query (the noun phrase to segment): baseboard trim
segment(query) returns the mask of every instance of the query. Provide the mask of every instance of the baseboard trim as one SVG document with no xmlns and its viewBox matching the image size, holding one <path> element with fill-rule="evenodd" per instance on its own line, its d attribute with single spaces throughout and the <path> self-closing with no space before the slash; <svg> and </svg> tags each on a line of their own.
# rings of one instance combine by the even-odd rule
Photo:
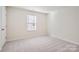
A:
<svg viewBox="0 0 79 59">
<path fill-rule="evenodd" d="M 17 37 L 19 38 L 9 39 L 8 38 L 7 42 L 12 41 L 24 39 L 26 38 Z"/>
<path fill-rule="evenodd" d="M 77 42 L 76 42 L 66 39 L 63 38 L 55 35 L 50 35 L 50 37 L 60 38 L 58 39 L 63 40 L 74 44 L 79 45 L 79 43 Z"/>
<path fill-rule="evenodd" d="M 46 35 L 42 35 L 30 37 L 26 38 L 27 37 L 19 37 L 12 39 L 8 39 L 7 42 L 12 41 L 14 41 L 24 39 L 29 39 L 42 36 L 48 36 L 47 33 Z"/>
</svg>

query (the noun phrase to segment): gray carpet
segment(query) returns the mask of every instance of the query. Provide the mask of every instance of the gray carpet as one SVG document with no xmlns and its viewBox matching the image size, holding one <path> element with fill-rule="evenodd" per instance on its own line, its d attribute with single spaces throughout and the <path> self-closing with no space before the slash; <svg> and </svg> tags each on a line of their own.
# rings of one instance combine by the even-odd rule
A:
<svg viewBox="0 0 79 59">
<path fill-rule="evenodd" d="M 47 36 L 43 36 L 39 37 L 30 39 L 25 39 L 17 40 L 9 42 L 6 42 L 6 43 L 3 48 L 2 51 L 3 52 L 78 52 L 79 50 L 79 46 L 75 44 L 70 43 L 56 38 L 51 38 Z"/>
</svg>

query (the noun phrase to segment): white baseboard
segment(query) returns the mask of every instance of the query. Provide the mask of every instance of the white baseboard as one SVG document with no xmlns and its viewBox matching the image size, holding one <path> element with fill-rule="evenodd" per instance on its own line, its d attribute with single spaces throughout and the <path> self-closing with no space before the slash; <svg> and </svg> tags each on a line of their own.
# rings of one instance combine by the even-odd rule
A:
<svg viewBox="0 0 79 59">
<path fill-rule="evenodd" d="M 24 39 L 26 38 L 19 37 L 18 38 L 14 38 L 13 40 L 13 38 L 9 39 L 7 39 L 7 42 L 12 41 L 23 39 Z"/>
<path fill-rule="evenodd" d="M 79 45 L 79 43 L 74 41 L 69 40 L 58 36 L 56 35 L 50 35 L 50 37 L 53 37 L 58 38 L 65 41 L 78 45 Z"/>
<path fill-rule="evenodd" d="M 24 39 L 29 39 L 42 36 L 47 36 L 47 34 L 45 35 L 41 35 L 30 37 L 19 37 L 12 39 L 8 39 L 7 42 L 10 41 L 12 41 Z"/>
</svg>

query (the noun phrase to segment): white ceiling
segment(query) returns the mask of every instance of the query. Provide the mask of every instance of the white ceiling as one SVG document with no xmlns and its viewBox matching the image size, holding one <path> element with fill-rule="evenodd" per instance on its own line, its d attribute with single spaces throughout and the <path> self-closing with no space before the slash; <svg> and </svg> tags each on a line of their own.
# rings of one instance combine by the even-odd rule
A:
<svg viewBox="0 0 79 59">
<path fill-rule="evenodd" d="M 70 7 L 68 6 L 17 6 L 18 8 L 22 8 L 34 11 L 40 12 L 47 13 L 51 11 L 54 11 L 65 8 L 73 8 L 78 7 L 79 8 L 78 6 L 73 6 L 75 7 L 71 6 Z"/>
</svg>

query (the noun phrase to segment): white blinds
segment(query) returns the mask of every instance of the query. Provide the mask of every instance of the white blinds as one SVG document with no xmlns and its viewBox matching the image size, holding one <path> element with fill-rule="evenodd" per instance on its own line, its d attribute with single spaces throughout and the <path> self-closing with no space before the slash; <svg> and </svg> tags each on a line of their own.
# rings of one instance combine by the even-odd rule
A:
<svg viewBox="0 0 79 59">
<path fill-rule="evenodd" d="M 27 29 L 28 31 L 32 31 L 36 30 L 36 16 L 31 15 L 27 15 Z"/>
</svg>

